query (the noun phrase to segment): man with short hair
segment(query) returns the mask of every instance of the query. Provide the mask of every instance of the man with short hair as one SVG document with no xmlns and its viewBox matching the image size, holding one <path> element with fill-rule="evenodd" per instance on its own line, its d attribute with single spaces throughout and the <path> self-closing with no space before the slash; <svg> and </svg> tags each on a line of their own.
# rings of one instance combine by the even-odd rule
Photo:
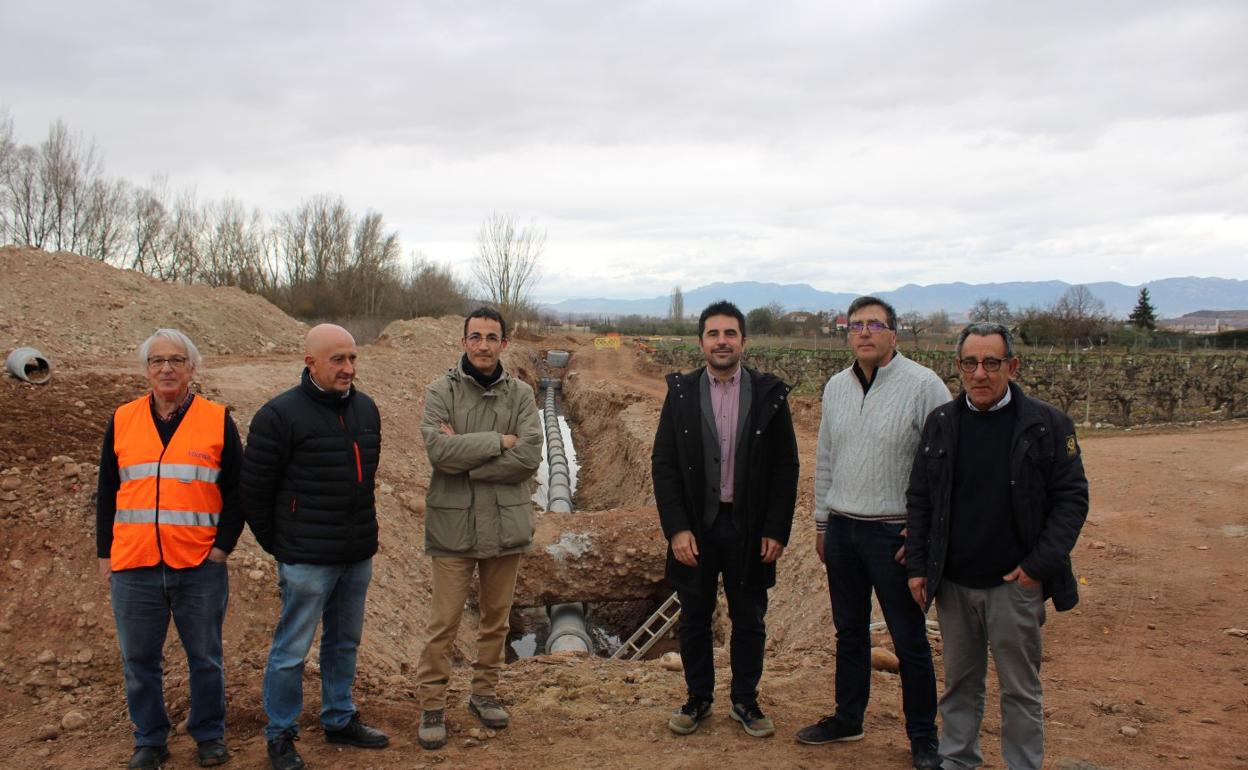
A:
<svg viewBox="0 0 1248 770">
<path fill-rule="evenodd" d="M 691 734 L 711 712 L 715 683 L 712 626 L 721 573 L 731 622 L 731 718 L 753 737 L 774 735 L 774 724 L 760 709 L 758 698 L 766 641 L 767 590 L 775 584 L 777 563 L 789 539 L 799 473 L 797 447 L 788 400 L 789 386 L 772 374 L 760 373 L 740 365 L 746 334 L 745 316 L 731 302 L 719 301 L 708 306 L 699 317 L 699 338 L 706 365 L 687 374 L 668 374 L 668 389 L 654 440 L 652 467 L 656 502 L 664 534 L 669 541 L 666 577 L 676 588 L 681 604 L 679 638 L 688 696 L 686 703 L 672 714 L 667 725 L 675 734 Z"/>
<path fill-rule="evenodd" d="M 932 409 L 948 400 L 949 390 L 935 373 L 903 356 L 896 348 L 896 313 L 889 304 L 874 296 L 857 297 L 847 311 L 849 340 L 856 360 L 850 367 L 831 377 L 824 389 L 817 454 L 814 505 L 817 553 L 826 566 L 836 636 L 835 713 L 797 732 L 797 741 L 813 744 L 861 740 L 870 687 L 871 667 L 871 593 L 874 588 L 899 660 L 905 723 L 915 769 L 938 768 L 935 679 L 924 614 L 910 599 L 903 559 L 906 484 L 924 420 Z"/>
<path fill-rule="evenodd" d="M 117 409 L 105 430 L 97 486 L 97 550 L 99 573 L 109 585 L 123 665 L 126 699 L 134 731 L 135 747 L 128 770 L 154 770 L 170 757 L 167 745 L 170 723 L 163 696 L 163 648 L 171 617 L 188 660 L 189 708 L 186 731 L 196 740 L 198 763 L 205 767 L 225 763 L 230 756 L 223 738 L 226 712 L 222 633 L 229 592 L 227 560 L 243 528 L 238 488 L 242 449 L 237 429 L 226 407 L 199 396 L 190 388 L 202 362 L 198 349 L 182 331 L 159 329 L 140 346 L 139 359 L 151 391 Z"/>
<path fill-rule="evenodd" d="M 960 332 L 956 355 L 964 391 L 928 416 L 914 462 L 907 494 L 907 569 L 914 602 L 925 610 L 935 599 L 944 643 L 945 690 L 939 705 L 943 728 L 939 751 L 948 770 L 976 769 L 983 761 L 978 735 L 984 709 L 988 648 L 992 650 L 1001 692 L 1001 743 L 1004 762 L 1012 770 L 1039 770 L 1044 759 L 1042 688 L 1039 673 L 1046 599 L 1051 598 L 1057 611 L 1069 610 L 1078 602 L 1078 589 L 1069 557 L 1088 513 L 1088 487 L 1072 419 L 1055 407 L 1025 394 L 1012 380 L 1019 367 L 1010 330 L 999 323 L 975 323 Z"/>
<path fill-rule="evenodd" d="M 378 542 L 374 489 L 381 444 L 380 417 L 374 401 L 354 387 L 358 352 L 351 334 L 339 325 L 323 324 L 311 328 L 305 340 L 305 365 L 300 384 L 265 403 L 252 419 L 243 464 L 242 485 L 247 521 L 262 548 L 276 557 L 283 605 L 263 677 L 263 705 L 270 721 L 264 730 L 273 770 L 299 770 L 305 763 L 294 747 L 302 705 L 304 663 L 318 625 L 322 628 L 320 652 L 322 703 L 320 718 L 326 741 L 366 748 L 387 747 L 387 735 L 363 723 L 352 701 L 358 649 L 362 636 L 366 595 Z"/>
<path fill-rule="evenodd" d="M 506 320 L 494 309 L 482 307 L 467 315 L 461 342 L 463 353 L 457 366 L 427 386 L 421 428 L 432 470 L 426 500 L 425 523 L 426 552 L 432 559 L 432 597 L 425 640 L 416 671 L 417 696 L 422 713 L 417 740 L 424 749 L 438 749 L 448 741 L 445 720 L 446 692 L 451 671 L 450 648 L 455 639 L 474 573 L 478 573 L 480 618 L 471 694 L 467 706 L 487 729 L 507 728 L 510 718 L 495 692 L 505 660 L 505 645 L 521 554 L 530 549 L 534 530 L 531 482 L 542 458 L 543 434 L 532 387 L 505 372 L 500 357 L 508 345 Z"/>
</svg>

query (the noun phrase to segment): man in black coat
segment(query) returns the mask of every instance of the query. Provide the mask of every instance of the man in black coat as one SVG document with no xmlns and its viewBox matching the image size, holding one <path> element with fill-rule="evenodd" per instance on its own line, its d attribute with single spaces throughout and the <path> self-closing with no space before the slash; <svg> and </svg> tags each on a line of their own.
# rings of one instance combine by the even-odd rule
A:
<svg viewBox="0 0 1248 770">
<path fill-rule="evenodd" d="M 746 333 L 745 317 L 734 304 L 722 300 L 707 307 L 699 318 L 699 338 L 707 365 L 688 374 L 671 374 L 654 444 L 652 466 L 656 501 L 663 530 L 669 542 L 666 576 L 678 591 L 681 607 L 679 636 L 689 700 L 670 717 L 669 728 L 680 735 L 694 732 L 711 711 L 715 678 L 711 624 L 721 572 L 732 626 L 730 648 L 732 717 L 753 737 L 773 735 L 774 727 L 758 706 L 758 685 L 763 669 L 767 591 L 775 583 L 776 563 L 788 542 L 796 498 L 799 459 L 787 396 L 790 388 L 777 377 L 747 369 L 740 364 Z"/>
<path fill-rule="evenodd" d="M 302 704 L 302 678 L 305 660 L 318 624 L 322 626 L 320 657 L 322 704 L 320 717 L 326 741 L 377 749 L 388 745 L 388 736 L 362 723 L 351 699 L 358 647 L 362 634 L 366 595 L 379 538 L 373 490 L 381 446 L 380 417 L 373 400 L 353 387 L 357 355 L 354 339 L 343 327 L 323 323 L 310 330 L 306 338 L 305 365 L 300 385 L 272 398 L 252 419 L 244 457 L 241 483 L 246 519 L 260 545 L 277 559 L 283 606 L 264 674 L 263 703 L 269 719 L 265 734 L 273 770 L 297 770 L 305 765 L 294 747 Z"/>
<path fill-rule="evenodd" d="M 1010 330 L 999 324 L 980 323 L 967 326 L 959 336 L 956 353 L 965 391 L 929 414 L 912 468 L 907 497 L 906 561 L 912 597 L 925 609 L 936 601 L 944 644 L 945 689 L 939 704 L 943 727 L 939 750 L 945 769 L 978 768 L 983 762 L 978 736 L 984 707 L 988 648 L 992 649 L 1001 690 L 1001 748 L 1006 766 L 1018 770 L 1039 769 L 1043 764 L 1044 734 L 1040 662 L 1046 598 L 1060 611 L 1072 608 L 1079 598 L 1069 557 L 1088 512 L 1088 486 L 1072 421 L 1061 410 L 1025 394 L 1011 379 L 1019 367 Z"/>
</svg>

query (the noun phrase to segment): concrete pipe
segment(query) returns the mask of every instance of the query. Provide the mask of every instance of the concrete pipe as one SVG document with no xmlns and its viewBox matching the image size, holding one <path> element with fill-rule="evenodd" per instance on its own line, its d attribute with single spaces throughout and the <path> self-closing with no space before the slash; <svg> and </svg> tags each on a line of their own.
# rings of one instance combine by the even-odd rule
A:
<svg viewBox="0 0 1248 770">
<path fill-rule="evenodd" d="M 546 646 L 547 653 L 566 651 L 590 653 L 593 646 L 585 625 L 585 608 L 581 602 L 551 605 L 548 610 L 551 622 L 551 627 Z"/>
<path fill-rule="evenodd" d="M 570 352 L 562 350 L 548 350 L 546 358 L 548 365 L 557 368 L 562 368 L 567 366 L 570 358 Z"/>
<path fill-rule="evenodd" d="M 12 351 L 6 359 L 6 370 L 19 379 L 33 384 L 42 385 L 47 383 L 51 377 L 51 366 L 49 361 L 36 349 L 29 347 L 21 347 Z"/>
</svg>

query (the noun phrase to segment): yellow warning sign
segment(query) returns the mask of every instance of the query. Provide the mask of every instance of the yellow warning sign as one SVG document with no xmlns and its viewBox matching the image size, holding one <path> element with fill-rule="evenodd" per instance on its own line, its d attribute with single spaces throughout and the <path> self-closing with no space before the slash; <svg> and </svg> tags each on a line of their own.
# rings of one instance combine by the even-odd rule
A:
<svg viewBox="0 0 1248 770">
<path fill-rule="evenodd" d="M 621 345 L 621 339 L 618 334 L 601 337 L 594 338 L 594 346 L 598 349 L 619 349 Z"/>
</svg>

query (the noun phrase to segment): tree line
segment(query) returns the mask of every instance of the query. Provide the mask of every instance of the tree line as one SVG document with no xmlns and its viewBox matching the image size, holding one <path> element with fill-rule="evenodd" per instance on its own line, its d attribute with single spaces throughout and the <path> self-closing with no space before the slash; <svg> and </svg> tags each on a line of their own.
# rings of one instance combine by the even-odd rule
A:
<svg viewBox="0 0 1248 770">
<path fill-rule="evenodd" d="M 354 212 L 339 195 L 313 195 L 287 211 L 270 214 L 231 198 L 201 201 L 193 190 L 172 191 L 160 177 L 146 185 L 108 176 L 95 143 L 71 132 L 62 120 L 52 124 L 44 141 L 34 145 L 17 143 L 12 120 L 0 112 L 0 243 L 71 252 L 173 282 L 233 286 L 264 296 L 290 314 L 300 318 L 397 318 L 462 312 L 470 300 L 470 289 L 449 270 L 418 254 L 403 260 L 399 236 L 377 211 Z M 505 281 L 507 290 L 516 293 L 515 287 Z"/>
</svg>

